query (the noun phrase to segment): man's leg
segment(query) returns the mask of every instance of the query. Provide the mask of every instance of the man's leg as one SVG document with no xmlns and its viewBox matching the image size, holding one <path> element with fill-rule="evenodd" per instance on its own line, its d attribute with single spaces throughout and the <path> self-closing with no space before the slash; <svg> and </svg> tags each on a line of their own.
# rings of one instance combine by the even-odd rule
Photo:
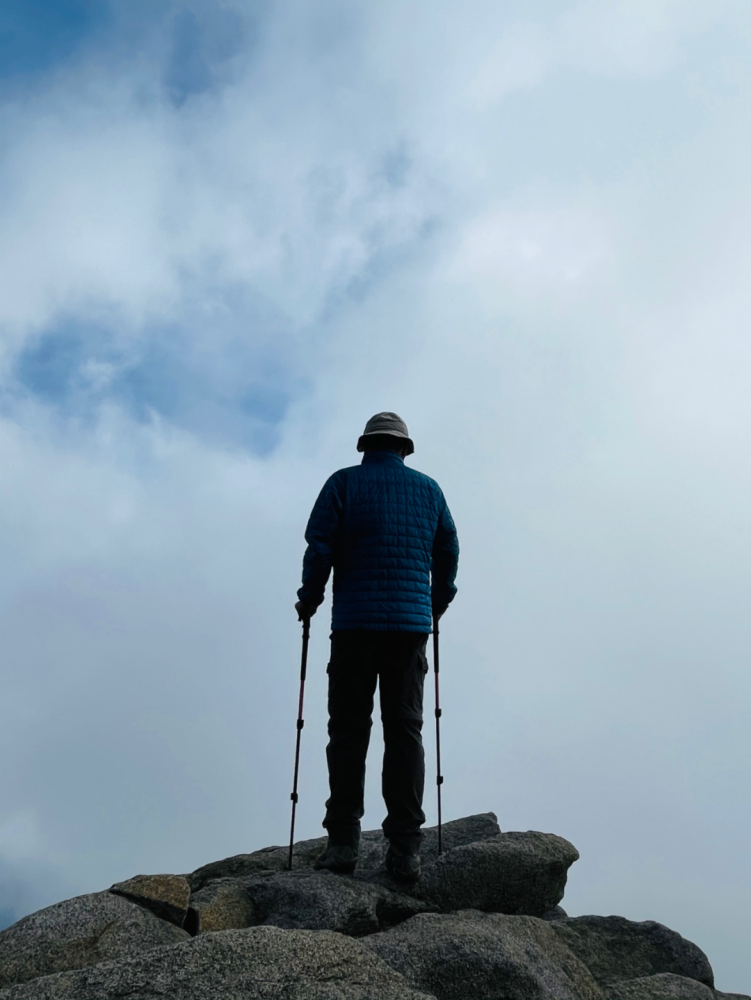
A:
<svg viewBox="0 0 751 1000">
<path fill-rule="evenodd" d="M 398 853 L 405 855 L 417 855 L 422 838 L 420 828 L 426 819 L 422 807 L 425 767 L 421 732 L 422 724 L 424 679 L 428 667 L 425 652 L 427 636 L 421 633 L 391 632 L 381 633 L 383 644 L 379 667 L 381 708 L 385 747 L 382 780 L 383 794 L 388 813 L 383 825 L 384 834 Z"/>
<path fill-rule="evenodd" d="M 329 740 L 327 751 L 330 791 L 324 825 L 328 829 L 330 843 L 358 849 L 360 822 L 364 809 L 365 765 L 372 723 L 373 700 L 377 678 L 376 662 L 373 653 L 373 631 L 333 631 L 331 638 L 331 659 L 328 667 L 329 683 Z"/>
</svg>

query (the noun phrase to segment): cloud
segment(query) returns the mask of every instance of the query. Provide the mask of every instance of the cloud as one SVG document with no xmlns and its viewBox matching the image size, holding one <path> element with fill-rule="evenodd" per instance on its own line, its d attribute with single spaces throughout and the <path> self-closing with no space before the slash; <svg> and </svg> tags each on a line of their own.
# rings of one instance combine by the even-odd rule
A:
<svg viewBox="0 0 751 1000">
<path fill-rule="evenodd" d="M 627 4 L 489 5 L 380 4 L 182 5 L 120 20 L 6 95 L 0 183 L 1 292 L 0 551 L 2 559 L 4 830 L 27 830 L 24 858 L 8 855 L 4 909 L 15 915 L 69 892 L 98 889 L 138 871 L 179 870 L 285 838 L 299 653 L 294 601 L 306 515 L 327 474 L 356 460 L 354 441 L 371 413 L 393 408 L 405 416 L 418 448 L 413 463 L 441 482 L 461 531 L 460 595 L 443 629 L 447 809 L 451 815 L 497 808 L 503 829 L 537 827 L 570 836 L 583 853 L 569 887 L 570 908 L 664 920 L 708 949 L 724 988 L 745 988 L 748 964 L 734 929 L 744 917 L 733 884 L 746 884 L 747 657 L 748 478 L 742 460 L 750 423 L 745 383 L 748 243 L 744 202 L 750 143 L 739 124 L 748 83 L 745 7 L 660 3 L 636 16 Z M 300 835 L 317 835 L 325 788 L 326 609 L 315 619 L 303 757 Z M 371 773 L 366 822 L 375 827 L 383 814 Z"/>
</svg>

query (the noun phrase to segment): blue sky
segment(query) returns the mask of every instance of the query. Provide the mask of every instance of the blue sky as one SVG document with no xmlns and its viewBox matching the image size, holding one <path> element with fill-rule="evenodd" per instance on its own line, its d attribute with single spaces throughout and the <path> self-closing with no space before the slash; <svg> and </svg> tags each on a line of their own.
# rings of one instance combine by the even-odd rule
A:
<svg viewBox="0 0 751 1000">
<path fill-rule="evenodd" d="M 135 343 L 118 338 L 117 315 L 99 323 L 74 315 L 61 317 L 34 337 L 17 356 L 14 369 L 17 397 L 31 398 L 54 410 L 58 419 L 80 421 L 92 425 L 103 402 L 114 402 L 133 420 L 147 424 L 156 414 L 219 446 L 244 448 L 264 455 L 277 443 L 279 426 L 294 395 L 304 390 L 304 379 L 285 352 L 287 341 L 284 319 L 259 303 L 250 303 L 240 290 L 223 289 L 211 312 L 213 337 L 224 340 L 222 352 L 203 353 L 193 339 L 197 334 L 188 318 L 140 331 Z M 242 313 L 246 325 L 240 334 L 231 319 L 235 310 Z"/>
<path fill-rule="evenodd" d="M 109 19 L 109 4 L 83 0 L 69 0 L 65 2 L 50 2 L 34 0 L 7 0 L 0 14 L 0 64 L 5 82 L 20 77 L 28 79 L 52 70 L 57 66 L 75 56 L 89 36 L 105 25 Z"/>
<path fill-rule="evenodd" d="M 223 64 L 251 44 L 266 5 L 259 2 L 240 9 L 222 5 L 174 5 L 165 0 L 136 0 L 125 7 L 100 0 L 65 0 L 56 3 L 45 0 L 7 0 L 0 15 L 0 74 L 6 86 L 38 86 L 45 75 L 53 74 L 94 47 L 101 52 L 118 52 L 121 57 L 132 58 L 156 35 L 162 35 L 162 81 L 171 98 L 179 105 L 217 84 Z"/>
<path fill-rule="evenodd" d="M 412 464 L 439 479 L 463 542 L 458 597 L 444 626 L 445 807 L 450 816 L 495 809 L 503 829 L 546 829 L 570 838 L 582 853 L 567 887 L 567 909 L 664 921 L 707 950 L 721 989 L 750 991 L 748 890 L 749 632 L 749 361 L 749 11 L 740 0 L 565 0 L 518 4 L 381 2 L 178 3 L 4 6 L 0 57 L 0 539 L 4 701 L 0 708 L 0 911 L 5 919 L 143 871 L 181 871 L 285 838 L 299 636 L 293 611 L 307 515 L 326 476 L 358 459 L 353 446 L 368 416 L 385 408 L 402 413 L 417 444 Z M 315 618 L 299 818 L 301 837 L 319 833 L 325 790 L 325 679 L 327 611 Z M 372 782 L 365 822 L 378 827 L 383 810 Z"/>
</svg>

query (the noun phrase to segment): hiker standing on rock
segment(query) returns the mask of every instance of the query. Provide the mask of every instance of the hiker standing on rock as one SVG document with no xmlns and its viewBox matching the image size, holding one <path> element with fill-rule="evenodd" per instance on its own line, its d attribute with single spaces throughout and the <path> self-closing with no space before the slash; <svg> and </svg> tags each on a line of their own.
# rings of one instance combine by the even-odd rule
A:
<svg viewBox="0 0 751 1000">
<path fill-rule="evenodd" d="M 428 668 L 425 650 L 433 619 L 440 618 L 456 594 L 455 579 L 459 551 L 456 530 L 441 489 L 434 480 L 406 466 L 403 460 L 415 450 L 404 421 L 394 412 L 382 412 L 369 419 L 356 447 L 363 454 L 362 464 L 337 471 L 325 484 L 311 513 L 305 536 L 308 545 L 303 562 L 303 579 L 296 608 L 301 622 L 311 617 L 323 601 L 326 583 L 333 567 L 333 606 L 328 698 L 329 715 L 327 756 L 330 788 L 323 825 L 328 830 L 328 846 L 314 867 L 348 874 L 356 868 L 364 799 L 365 765 L 371 729 L 375 689 L 378 682 L 385 745 L 381 786 L 388 813 L 382 827 L 389 844 L 386 861 L 389 872 L 404 881 L 413 881 L 420 876 L 419 850 L 423 823 L 424 757 L 421 734 L 424 678 Z"/>
</svg>

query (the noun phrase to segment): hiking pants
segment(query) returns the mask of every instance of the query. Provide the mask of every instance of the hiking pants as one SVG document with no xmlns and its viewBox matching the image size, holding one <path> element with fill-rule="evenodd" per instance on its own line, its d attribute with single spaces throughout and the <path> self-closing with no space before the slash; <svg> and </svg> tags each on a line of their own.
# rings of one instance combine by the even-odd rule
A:
<svg viewBox="0 0 751 1000">
<path fill-rule="evenodd" d="M 357 844 L 364 807 L 365 765 L 371 730 L 375 690 L 378 681 L 384 740 L 382 790 L 388 812 L 383 827 L 384 834 L 396 848 L 405 853 L 417 853 L 421 840 L 420 826 L 426 821 L 422 806 L 424 786 L 424 754 L 421 735 L 424 678 L 428 667 L 425 653 L 427 638 L 425 633 L 397 631 L 352 630 L 333 632 L 331 636 L 331 658 L 328 667 L 329 742 L 327 748 L 330 791 L 324 824 L 333 843 L 352 846 Z"/>
</svg>

